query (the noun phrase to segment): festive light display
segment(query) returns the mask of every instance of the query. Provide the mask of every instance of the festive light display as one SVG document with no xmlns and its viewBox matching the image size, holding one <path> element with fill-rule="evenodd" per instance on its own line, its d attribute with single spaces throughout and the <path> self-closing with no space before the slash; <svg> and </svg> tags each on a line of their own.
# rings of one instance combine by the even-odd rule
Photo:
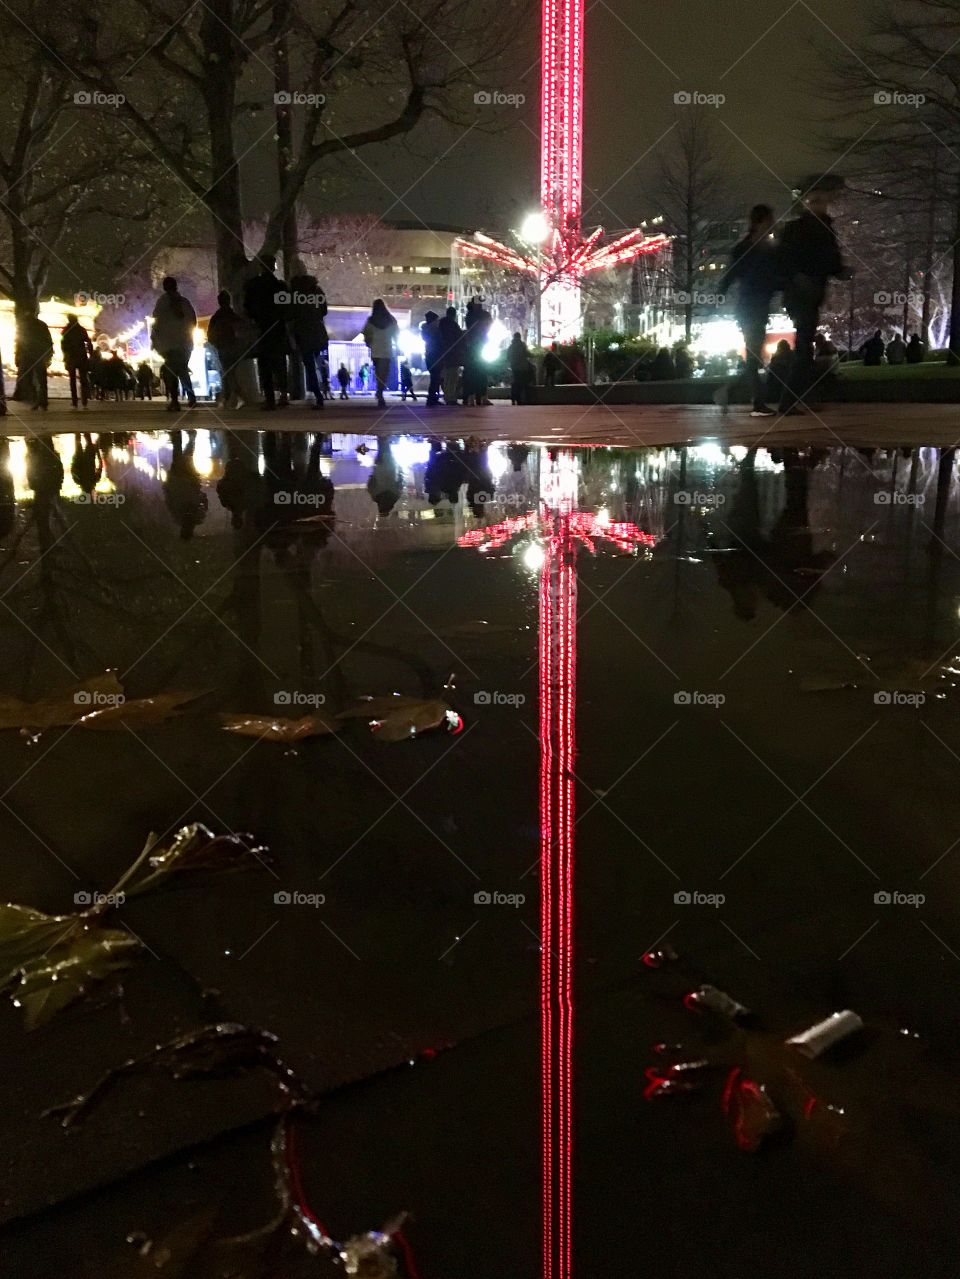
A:
<svg viewBox="0 0 960 1279">
<path fill-rule="evenodd" d="M 585 0 L 542 0 L 540 205 L 549 230 L 544 249 L 534 254 L 524 253 L 478 233 L 472 240 L 458 239 L 455 246 L 459 252 L 537 277 L 542 296 L 542 335 L 545 342 L 568 340 L 579 332 L 581 318 L 580 289 L 583 276 L 662 249 L 670 242 L 666 234 L 649 235 L 639 227 L 603 244 L 603 228 L 597 227 L 585 239 L 582 230 L 583 89 Z"/>
<path fill-rule="evenodd" d="M 539 684 L 541 897 L 540 976 L 542 1113 L 543 1279 L 572 1279 L 573 1198 L 572 1158 L 574 1137 L 572 1088 L 574 1036 L 574 903 L 577 610 L 577 553 L 582 546 L 593 553 L 600 538 L 627 552 L 655 545 L 657 539 L 632 523 L 612 521 L 602 515 L 576 509 L 579 465 L 571 449 L 545 455 L 541 467 L 541 494 L 539 510 L 462 534 L 458 544 L 488 552 L 523 534 L 538 538 L 544 550 L 539 579 Z"/>
</svg>

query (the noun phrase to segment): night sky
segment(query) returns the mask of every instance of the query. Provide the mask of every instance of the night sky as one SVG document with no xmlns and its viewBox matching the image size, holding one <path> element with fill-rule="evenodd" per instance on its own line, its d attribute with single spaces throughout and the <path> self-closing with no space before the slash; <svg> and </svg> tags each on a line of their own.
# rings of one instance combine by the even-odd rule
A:
<svg viewBox="0 0 960 1279">
<path fill-rule="evenodd" d="M 672 97 L 677 89 L 726 94 L 726 102 L 717 109 L 717 134 L 725 140 L 740 206 L 765 198 L 781 209 L 791 187 L 805 172 L 830 163 L 830 110 L 815 91 L 819 47 L 857 45 L 873 0 L 848 0 L 829 6 L 822 0 L 672 0 L 588 0 L 585 174 L 585 221 L 626 226 L 657 211 L 653 183 L 659 149 L 670 142 L 661 136 L 679 116 Z M 387 216 L 474 225 L 512 224 L 536 199 L 537 120 L 539 4 L 531 0 L 530 58 L 516 61 L 531 68 L 526 77 L 504 76 L 503 91 L 524 92 L 529 100 L 506 131 L 491 137 L 475 130 L 455 144 L 456 134 L 427 128 L 408 144 L 368 152 L 364 158 L 378 174 L 377 180 L 354 159 L 341 166 L 334 188 L 310 200 L 311 206 L 385 211 L 398 195 L 404 195 Z M 447 157 L 436 165 L 437 157 L 454 143 Z"/>
</svg>

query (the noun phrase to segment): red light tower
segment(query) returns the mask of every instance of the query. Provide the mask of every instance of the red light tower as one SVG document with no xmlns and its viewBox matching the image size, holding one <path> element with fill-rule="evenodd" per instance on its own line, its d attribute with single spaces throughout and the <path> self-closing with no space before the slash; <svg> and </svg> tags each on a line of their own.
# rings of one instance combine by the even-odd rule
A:
<svg viewBox="0 0 960 1279">
<path fill-rule="evenodd" d="M 471 240 L 456 241 L 459 252 L 536 276 L 541 293 L 542 338 L 545 343 L 567 340 L 578 335 L 581 325 L 580 286 L 584 275 L 661 249 L 670 242 L 664 234 L 649 236 L 639 227 L 603 244 L 603 227 L 597 227 L 584 238 L 582 228 L 583 76 L 584 60 L 584 0 L 543 0 L 542 16 L 540 205 L 546 225 L 545 246 L 532 255 L 478 234 Z"/>
</svg>

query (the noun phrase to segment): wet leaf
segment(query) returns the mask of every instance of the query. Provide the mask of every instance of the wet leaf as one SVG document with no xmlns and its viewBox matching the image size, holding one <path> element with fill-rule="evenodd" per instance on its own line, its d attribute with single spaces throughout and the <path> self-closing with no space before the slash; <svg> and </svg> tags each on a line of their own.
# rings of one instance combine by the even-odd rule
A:
<svg viewBox="0 0 960 1279">
<path fill-rule="evenodd" d="M 334 720 L 315 712 L 296 719 L 282 717 L 239 714 L 225 714 L 221 716 L 224 730 L 238 735 L 283 743 L 292 743 L 314 736 L 322 736 L 339 732 L 342 726 Z"/>
<path fill-rule="evenodd" d="M 141 944 L 127 932 L 102 928 L 83 927 L 72 934 L 62 943 L 22 967 L 19 982 L 12 991 L 14 1002 L 24 1009 L 27 1029 L 32 1030 L 50 1020 L 54 1015 L 115 973 L 127 968 L 141 948 Z"/>
<path fill-rule="evenodd" d="M 123 695 L 123 688 L 112 669 L 82 681 L 61 693 L 32 702 L 9 696 L 0 696 L 0 729 L 45 729 L 73 724 L 91 710 L 100 699 L 114 699 Z"/>
<path fill-rule="evenodd" d="M 97 708 L 82 716 L 79 722 L 81 728 L 99 730 L 119 730 L 125 728 L 147 728 L 164 723 L 178 713 L 185 706 L 203 696 L 203 692 L 187 691 L 161 693 L 147 698 L 127 700 L 119 704 Z"/>
<path fill-rule="evenodd" d="M 193 823 L 178 830 L 169 845 L 151 852 L 147 862 L 152 871 L 151 880 L 158 876 L 190 871 L 241 869 L 264 865 L 268 850 L 255 842 L 252 835 L 236 832 L 218 836 L 202 823 Z"/>
<path fill-rule="evenodd" d="M 52 947 L 60 937 L 76 926 L 76 916 L 51 916 L 27 907 L 14 904 L 2 904 L 0 908 L 0 988 L 6 986 L 24 965 L 40 957 Z"/>
<path fill-rule="evenodd" d="M 384 742 L 395 742 L 408 740 L 430 730 L 445 727 L 450 731 L 459 731 L 460 718 L 443 699 L 419 699 L 397 696 L 367 699 L 341 713 L 338 718 L 366 718 L 371 729 Z"/>
</svg>

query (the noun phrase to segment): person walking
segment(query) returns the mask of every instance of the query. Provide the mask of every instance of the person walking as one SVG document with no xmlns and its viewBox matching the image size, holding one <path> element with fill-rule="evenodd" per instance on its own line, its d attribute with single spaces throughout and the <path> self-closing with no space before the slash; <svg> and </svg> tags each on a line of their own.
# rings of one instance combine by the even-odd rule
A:
<svg viewBox="0 0 960 1279">
<path fill-rule="evenodd" d="M 349 398 L 348 389 L 350 381 L 350 374 L 345 364 L 341 363 L 338 369 L 336 377 L 340 388 L 339 399 L 346 400 Z"/>
<path fill-rule="evenodd" d="M 405 402 L 408 396 L 416 403 L 417 397 L 414 387 L 413 372 L 408 360 L 404 359 L 400 366 L 401 401 Z"/>
<path fill-rule="evenodd" d="M 443 345 L 440 328 L 440 318 L 436 312 L 428 310 L 419 328 L 424 345 L 425 360 L 429 374 L 429 381 L 426 399 L 427 405 L 439 405 L 443 370 Z"/>
<path fill-rule="evenodd" d="M 882 336 L 881 330 L 878 329 L 863 345 L 860 351 L 865 367 L 880 367 L 883 363 L 885 350 L 885 346 Z"/>
<path fill-rule="evenodd" d="M 515 332 L 507 349 L 507 360 L 511 375 L 511 404 L 520 405 L 528 402 L 528 391 L 529 351 L 520 333 Z"/>
<path fill-rule="evenodd" d="M 187 396 L 189 409 L 196 407 L 196 396 L 193 389 L 189 367 L 189 362 L 194 344 L 194 335 L 197 319 L 193 305 L 179 292 L 177 280 L 169 275 L 162 282 L 162 293 L 154 308 L 151 343 L 163 361 L 161 373 L 170 401 L 166 410 L 173 412 L 181 411 L 179 398 L 181 388 Z"/>
<path fill-rule="evenodd" d="M 93 344 L 87 331 L 80 323 L 76 314 L 68 313 L 67 322 L 62 331 L 61 338 L 61 351 L 68 376 L 72 406 L 87 409 L 90 389 L 89 376 L 89 364 L 93 351 Z"/>
<path fill-rule="evenodd" d="M 444 404 L 455 405 L 458 401 L 458 392 L 462 359 L 462 350 L 463 330 L 458 322 L 456 308 L 450 305 L 438 324 L 438 332 L 441 350 L 442 382 Z"/>
<path fill-rule="evenodd" d="M 399 334 L 399 325 L 382 300 L 378 298 L 373 303 L 370 315 L 363 329 L 363 338 L 371 352 L 376 380 L 377 402 L 378 407 L 386 408 L 385 393 L 390 376 L 391 367 Z"/>
<path fill-rule="evenodd" d="M 757 204 L 750 210 L 747 232 L 731 251 L 730 264 L 720 281 L 719 292 L 724 295 L 733 284 L 737 290 L 735 315 L 744 339 L 746 356 L 745 373 L 752 401 L 751 417 L 773 416 L 774 410 L 768 406 L 764 391 L 763 368 L 763 354 L 772 297 L 778 286 L 778 253 L 771 234 L 774 223 L 773 209 L 765 204 Z"/>
<path fill-rule="evenodd" d="M 243 339 L 243 330 L 245 323 L 249 328 L 249 323 L 233 309 L 230 292 L 222 291 L 217 295 L 218 309 L 211 317 L 207 329 L 207 340 L 215 350 L 222 374 L 222 395 L 224 408 L 238 408 L 242 399 L 238 383 L 237 366 L 248 352 Z"/>
<path fill-rule="evenodd" d="M 786 224 L 781 233 L 778 249 L 784 306 L 794 323 L 796 332 L 790 376 L 782 391 L 779 408 L 781 413 L 793 415 L 803 411 L 801 406 L 814 381 L 813 344 L 819 321 L 819 316 L 830 278 L 845 278 L 846 270 L 829 210 L 831 196 L 843 186 L 843 180 L 832 174 L 809 180 L 803 184 L 802 210 L 799 216 Z"/>
<path fill-rule="evenodd" d="M 18 377 L 18 381 L 23 380 L 33 401 L 32 409 L 45 411 L 49 408 L 47 379 L 48 369 L 54 353 L 53 341 L 48 326 L 36 314 L 21 316 L 17 323 L 17 334 L 15 355 Z"/>
<path fill-rule="evenodd" d="M 257 327 L 257 342 L 254 350 L 263 399 L 261 408 L 266 411 L 289 407 L 287 361 L 289 346 L 286 325 L 289 312 L 289 293 L 286 283 L 275 274 L 276 261 L 273 255 L 263 254 L 257 259 L 258 273 L 245 284 L 243 295 L 243 311 Z"/>
<path fill-rule="evenodd" d="M 324 407 L 323 369 L 329 342 L 325 319 L 328 309 L 326 297 L 314 275 L 299 275 L 291 279 L 292 313 L 291 330 L 295 347 L 303 365 L 306 389 L 314 398 L 314 408 L 321 411 Z"/>
</svg>

